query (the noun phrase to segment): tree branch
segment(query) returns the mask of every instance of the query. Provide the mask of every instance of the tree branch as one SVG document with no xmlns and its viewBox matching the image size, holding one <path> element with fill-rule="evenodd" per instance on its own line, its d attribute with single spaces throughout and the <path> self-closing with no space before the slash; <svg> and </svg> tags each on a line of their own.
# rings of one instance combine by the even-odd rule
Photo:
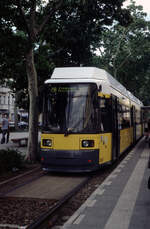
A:
<svg viewBox="0 0 150 229">
<path fill-rule="evenodd" d="M 35 19 L 36 5 L 36 0 L 32 0 L 32 6 L 31 4 L 30 15 L 32 16 L 30 16 L 32 28 L 32 30 L 35 26 Z"/>
<path fill-rule="evenodd" d="M 21 0 L 17 0 L 17 5 L 19 12 L 20 10 L 20 15 L 21 15 L 24 21 L 26 29 L 27 32 L 29 37 L 30 37 L 30 31 L 28 23 L 26 19 L 24 10 L 22 8 L 21 4 Z"/>
<path fill-rule="evenodd" d="M 63 2 L 63 0 L 59 0 L 56 4 L 55 8 L 52 8 L 52 10 L 49 10 L 49 14 L 45 16 L 44 20 L 43 21 L 39 27 L 37 31 L 37 35 L 42 31 L 45 25 L 48 21 L 50 17 L 52 14 L 53 13 L 57 10 L 59 9 Z M 49 7 L 49 3 L 47 6 L 47 10 Z"/>
<path fill-rule="evenodd" d="M 104 55 L 100 47 L 98 49 L 102 57 L 104 56 Z"/>
<path fill-rule="evenodd" d="M 113 66 L 114 70 L 114 77 L 116 78 L 117 73 L 118 69 L 118 68 L 115 67 L 115 65 L 116 59 L 120 49 L 121 43 L 125 36 L 128 31 L 126 28 L 124 28 L 122 36 L 117 47 L 116 52 L 114 56 Z"/>
<path fill-rule="evenodd" d="M 121 38 L 118 44 L 115 55 L 113 56 L 115 57 L 113 63 L 114 68 L 115 66 L 116 58 L 119 52 L 121 44 L 122 41 L 125 36 L 126 29 L 125 27 Z"/>
<path fill-rule="evenodd" d="M 117 70 L 123 66 L 128 59 L 129 56 L 131 56 L 131 53 L 129 53 L 124 60 L 118 67 Z"/>
</svg>

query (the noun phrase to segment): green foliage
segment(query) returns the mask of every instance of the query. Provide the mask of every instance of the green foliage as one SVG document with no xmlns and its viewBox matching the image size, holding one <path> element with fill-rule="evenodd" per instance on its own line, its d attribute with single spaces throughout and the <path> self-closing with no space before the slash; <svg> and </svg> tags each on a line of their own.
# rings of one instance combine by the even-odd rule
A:
<svg viewBox="0 0 150 229">
<path fill-rule="evenodd" d="M 3 172 L 13 171 L 14 168 L 21 169 L 23 166 L 24 160 L 20 153 L 14 150 L 9 149 L 7 150 L 0 150 L 0 174 L 5 173 Z"/>
<path fill-rule="evenodd" d="M 50 54 L 52 59 L 56 66 L 79 66 L 80 64 L 88 66 L 91 64 L 93 48 L 95 43 L 99 41 L 101 34 L 105 27 L 111 25 L 115 19 L 125 26 L 131 22 L 131 18 L 129 12 L 122 9 L 121 8 L 123 1 L 99 1 L 95 0 L 93 1 L 70 1 L 69 5 L 67 0 L 63 6 L 53 20 L 53 23 L 45 28 L 44 38 L 50 46 L 51 50 Z"/>
<path fill-rule="evenodd" d="M 121 8 L 123 1 L 118 0 L 111 1 L 113 0 L 95 0 L 91 1 L 87 0 L 83 1 L 75 0 L 67 1 L 67 0 L 62 2 L 61 8 L 60 6 L 58 10 L 55 9 L 55 1 L 49 1 L 48 5 L 44 6 L 41 1 L 37 1 L 38 7 L 35 13 L 36 21 L 34 21 L 36 29 L 37 29 L 43 21 L 46 15 L 51 14 L 49 21 L 39 36 L 35 40 L 34 44 L 38 44 L 39 48 L 44 44 L 40 41 L 46 41 L 49 46 L 47 52 L 47 56 L 53 57 L 55 65 L 65 66 L 69 64 L 71 65 L 88 64 L 92 56 L 91 47 L 99 39 L 103 26 L 107 26 L 112 24 L 114 20 L 118 20 L 122 24 L 126 26 L 131 22 L 129 11 Z M 1 0 L 1 22 L 2 20 L 1 31 L 0 48 L 4 47 L 3 53 L 8 52 L 5 59 L 9 58 L 10 56 L 15 57 L 14 60 L 18 57 L 21 61 L 23 67 L 24 64 L 21 59 L 25 58 L 25 53 L 28 47 L 31 30 L 29 32 L 25 22 L 29 22 L 34 1 L 20 1 L 21 7 L 25 14 L 26 19 L 21 14 L 18 1 L 9 1 Z M 5 60 L 7 65 L 8 64 L 8 60 Z M 49 62 L 52 60 L 50 57 Z M 46 67 L 50 67 L 47 64 Z"/>
<path fill-rule="evenodd" d="M 16 94 L 15 98 L 16 100 L 15 101 L 17 105 L 19 108 L 24 108 L 27 112 L 29 108 L 29 100 L 28 96 L 27 89 L 23 89 L 25 90 L 18 90 L 18 92 Z"/>
<path fill-rule="evenodd" d="M 119 21 L 121 25 L 127 26 L 132 21 L 129 11 L 121 8 L 124 1 L 116 0 L 86 0 L 44 1 L 40 0 L 36 1 L 36 10 L 34 13 L 34 7 L 35 1 L 17 1 L 1 0 L 0 5 L 0 31 L 1 35 L 0 40 L 0 59 L 1 63 L 0 68 L 0 79 L 13 78 L 13 82 L 11 83 L 11 87 L 15 92 L 22 91 L 28 87 L 28 82 L 26 71 L 26 64 L 25 60 L 27 51 L 30 45 L 34 48 L 36 70 L 38 77 L 38 84 L 40 88 L 48 77 L 49 78 L 55 66 L 68 66 L 91 65 L 93 48 L 100 38 L 101 34 L 105 27 L 112 24 L 114 20 Z M 45 26 L 38 35 L 35 34 L 39 29 L 41 25 L 48 15 L 49 19 L 45 25 Z M 24 102 L 18 105 L 24 107 Z M 56 7 L 58 3 L 60 7 Z M 32 26 L 34 26 L 33 32 L 32 30 Z"/>
<path fill-rule="evenodd" d="M 150 57 L 150 39 L 149 41 L 150 33 L 150 22 L 145 19 L 146 14 L 142 11 L 142 7 L 136 6 L 133 1 L 129 7 L 131 14 L 133 18 L 133 22 L 126 28 L 121 26 L 117 23 L 112 26 L 111 28 L 107 28 L 102 34 L 102 39 L 99 45 L 100 53 L 101 53 L 100 57 L 95 57 L 94 62 L 96 65 L 107 70 L 116 78 L 130 91 L 142 101 L 143 101 L 145 105 L 150 105 L 149 93 L 150 91 L 150 79 L 149 75 L 150 69 L 150 65 L 149 61 Z"/>
</svg>

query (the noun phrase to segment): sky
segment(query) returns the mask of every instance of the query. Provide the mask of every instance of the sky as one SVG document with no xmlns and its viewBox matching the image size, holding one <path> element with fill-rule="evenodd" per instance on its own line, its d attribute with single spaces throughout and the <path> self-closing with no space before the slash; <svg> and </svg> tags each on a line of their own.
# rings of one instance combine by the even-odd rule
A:
<svg viewBox="0 0 150 229">
<path fill-rule="evenodd" d="M 143 11 L 147 13 L 148 18 L 150 18 L 150 1 L 148 0 L 134 0 L 137 6 L 138 5 L 142 5 L 143 7 Z M 129 4 L 130 4 L 130 0 L 126 0 L 125 5 L 125 6 Z"/>
</svg>

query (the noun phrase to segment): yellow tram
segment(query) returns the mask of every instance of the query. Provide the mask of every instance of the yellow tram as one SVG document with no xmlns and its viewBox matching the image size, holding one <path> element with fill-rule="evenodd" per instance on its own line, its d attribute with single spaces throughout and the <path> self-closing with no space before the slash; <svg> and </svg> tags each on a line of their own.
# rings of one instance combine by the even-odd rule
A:
<svg viewBox="0 0 150 229">
<path fill-rule="evenodd" d="M 53 171 L 82 172 L 86 172 L 96 170 L 105 164 L 114 162 L 126 149 L 137 141 L 143 134 L 143 128 L 141 112 L 142 102 L 134 96 L 122 85 L 104 70 L 93 67 L 68 67 L 64 68 L 55 68 L 51 78 L 45 82 L 45 87 L 43 107 L 43 126 L 41 136 L 41 162 L 44 170 Z"/>
</svg>

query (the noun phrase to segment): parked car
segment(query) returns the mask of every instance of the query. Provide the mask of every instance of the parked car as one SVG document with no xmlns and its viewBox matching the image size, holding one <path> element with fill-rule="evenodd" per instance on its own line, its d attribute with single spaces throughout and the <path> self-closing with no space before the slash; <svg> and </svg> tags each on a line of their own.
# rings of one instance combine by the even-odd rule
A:
<svg viewBox="0 0 150 229">
<path fill-rule="evenodd" d="M 18 127 L 21 129 L 25 129 L 28 128 L 28 123 L 24 121 L 22 121 L 18 123 Z"/>
</svg>

